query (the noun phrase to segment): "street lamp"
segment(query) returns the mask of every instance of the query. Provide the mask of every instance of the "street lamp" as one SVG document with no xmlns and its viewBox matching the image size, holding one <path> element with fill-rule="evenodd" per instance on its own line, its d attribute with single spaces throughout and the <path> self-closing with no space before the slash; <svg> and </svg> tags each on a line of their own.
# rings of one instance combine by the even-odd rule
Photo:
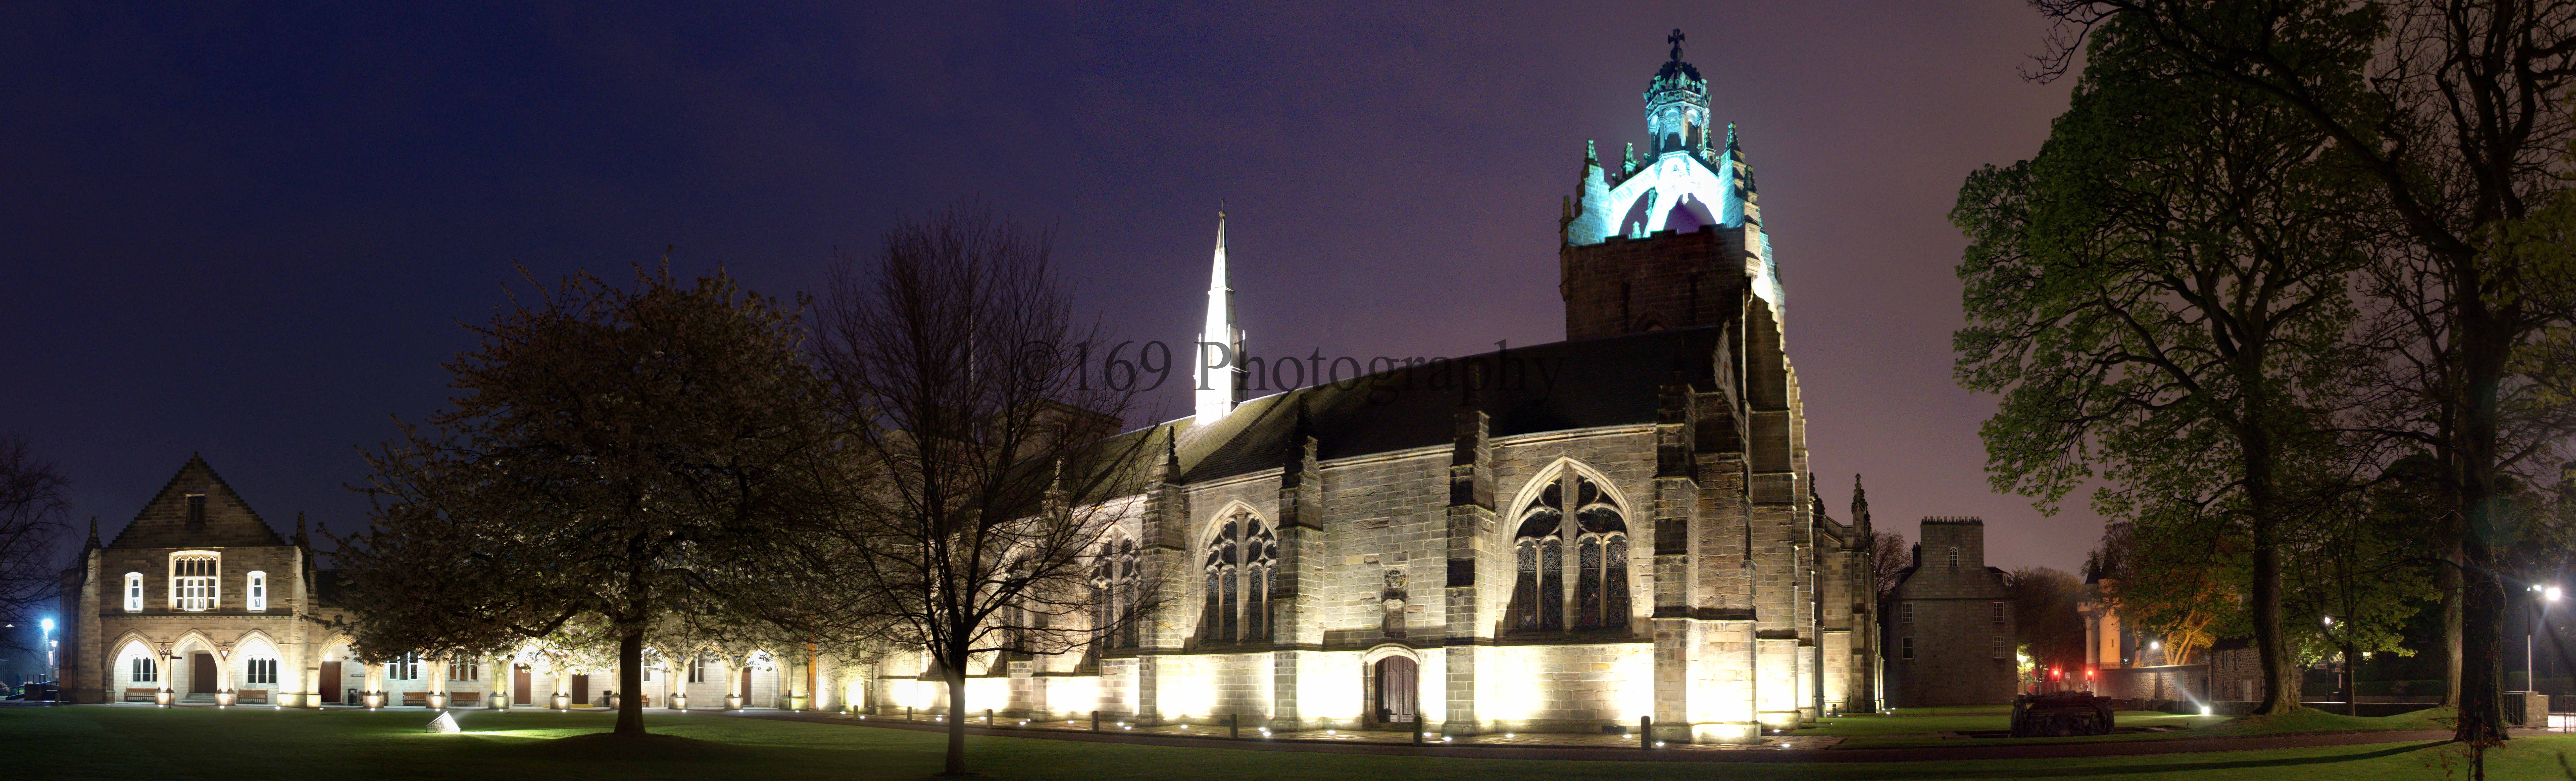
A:
<svg viewBox="0 0 2576 781">
<path fill-rule="evenodd" d="M 56 684 L 59 692 L 56 669 L 55 654 L 56 645 L 50 638 L 50 634 L 55 625 L 54 619 L 47 617 L 39 620 L 46 657 L 46 678 L 47 682 Z"/>
<path fill-rule="evenodd" d="M 2534 643 L 2533 639 L 2538 625 L 2545 617 L 2546 604 L 2558 601 L 2562 594 L 2560 586 L 2535 584 L 2529 588 L 2539 599 L 2533 600 L 2532 620 L 2526 628 L 2526 691 L 2539 691 L 2533 669 Z"/>
</svg>

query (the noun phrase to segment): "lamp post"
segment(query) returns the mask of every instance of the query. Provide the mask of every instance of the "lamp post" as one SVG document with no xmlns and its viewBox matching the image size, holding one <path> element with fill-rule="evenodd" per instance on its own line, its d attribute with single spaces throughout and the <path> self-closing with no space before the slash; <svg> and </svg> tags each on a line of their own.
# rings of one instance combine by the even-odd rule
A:
<svg viewBox="0 0 2576 781">
<path fill-rule="evenodd" d="M 2533 661 L 2535 644 L 2533 639 L 2538 625 L 2545 616 L 2546 603 L 2554 603 L 2563 595 L 2559 586 L 2534 584 L 2530 588 L 2537 598 L 2532 601 L 2532 619 L 2526 628 L 2526 691 L 2537 692 L 2539 688 L 2534 673 Z"/>
<path fill-rule="evenodd" d="M 43 646 L 46 656 L 46 680 L 57 684 L 58 692 L 57 669 L 55 658 L 56 647 L 54 642 L 50 638 L 51 632 L 55 625 L 54 619 L 49 617 L 40 619 L 41 636 L 43 640 Z"/>
</svg>

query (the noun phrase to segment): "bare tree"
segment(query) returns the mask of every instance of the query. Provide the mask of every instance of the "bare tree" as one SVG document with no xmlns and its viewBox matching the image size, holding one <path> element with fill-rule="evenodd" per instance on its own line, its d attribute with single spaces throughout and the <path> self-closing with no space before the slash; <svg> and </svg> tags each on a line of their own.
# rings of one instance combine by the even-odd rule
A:
<svg viewBox="0 0 2576 781">
<path fill-rule="evenodd" d="M 56 540 L 66 526 L 62 518 L 70 506 L 64 492 L 70 484 L 53 463 L 36 455 L 24 437 L 0 433 L 0 623 L 22 623 L 58 592 L 62 575 L 57 563 Z"/>
<path fill-rule="evenodd" d="M 1905 570 L 1914 566 L 1912 548 L 1901 533 L 1880 531 L 1872 533 L 1870 542 L 1875 596 L 1883 600 L 1894 591 Z"/>
<path fill-rule="evenodd" d="M 1107 452 L 1099 443 L 1119 427 L 1131 396 L 1085 379 L 1081 362 L 1098 339 L 1075 321 L 1066 291 L 1049 267 L 1050 239 L 973 206 L 961 205 L 890 230 L 877 257 L 837 268 L 819 321 L 821 362 L 849 436 L 853 494 L 813 540 L 799 569 L 811 576 L 811 591 L 782 622 L 835 645 L 870 639 L 886 645 L 924 649 L 946 681 L 950 716 L 945 773 L 965 773 L 963 717 L 969 669 L 1006 656 L 1075 653 L 1138 616 L 1147 599 L 1122 599 L 1119 611 L 1101 612 L 1093 572 L 1103 558 L 1097 548 L 1120 515 L 1090 500 L 1139 453 Z"/>
</svg>

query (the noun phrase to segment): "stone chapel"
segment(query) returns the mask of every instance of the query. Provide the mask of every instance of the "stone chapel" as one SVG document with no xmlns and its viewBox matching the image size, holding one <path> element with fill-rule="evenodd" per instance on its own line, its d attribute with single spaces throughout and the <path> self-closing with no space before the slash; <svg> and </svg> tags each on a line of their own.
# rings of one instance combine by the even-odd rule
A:
<svg viewBox="0 0 2576 781">
<path fill-rule="evenodd" d="M 1251 354 L 1235 321 L 1221 214 L 1205 323 L 1197 339 L 1237 358 L 1200 370 L 1194 416 L 1117 436 L 1107 447 L 1121 455 L 1117 487 L 1089 499 L 1121 521 L 1097 550 L 1104 613 L 1145 582 L 1168 584 L 1159 611 L 1080 656 L 996 659 L 970 673 L 969 708 L 1042 717 L 1098 711 L 1139 722 L 1232 717 L 1249 729 L 1410 728 L 1451 735 L 1507 731 L 1630 732 L 1651 721 L 1654 740 L 1745 742 L 1818 715 L 1878 709 L 1880 656 L 1864 506 L 1847 525 L 1827 516 L 1813 487 L 1798 380 L 1784 347 L 1784 290 L 1764 231 L 1753 176 L 1732 128 L 1712 121 L 1707 82 L 1681 55 L 1679 39 L 1644 93 L 1649 145 L 1609 161 L 1588 153 L 1559 221 L 1566 341 L 1459 358 L 1413 361 L 1373 374 L 1245 400 L 1246 381 L 1285 368 Z M 879 665 L 884 702 L 936 706 L 936 670 L 899 659 Z"/>
</svg>

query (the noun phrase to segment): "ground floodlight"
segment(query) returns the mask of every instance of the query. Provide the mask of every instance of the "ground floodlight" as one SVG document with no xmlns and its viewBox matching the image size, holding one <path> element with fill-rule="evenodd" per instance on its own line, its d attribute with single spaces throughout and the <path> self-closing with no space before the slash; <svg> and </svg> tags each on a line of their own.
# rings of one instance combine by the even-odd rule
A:
<svg viewBox="0 0 2576 781">
<path fill-rule="evenodd" d="M 452 734 L 461 732 L 459 725 L 450 713 L 442 711 L 437 717 L 430 721 L 427 727 L 428 732 L 437 733 Z"/>
</svg>

